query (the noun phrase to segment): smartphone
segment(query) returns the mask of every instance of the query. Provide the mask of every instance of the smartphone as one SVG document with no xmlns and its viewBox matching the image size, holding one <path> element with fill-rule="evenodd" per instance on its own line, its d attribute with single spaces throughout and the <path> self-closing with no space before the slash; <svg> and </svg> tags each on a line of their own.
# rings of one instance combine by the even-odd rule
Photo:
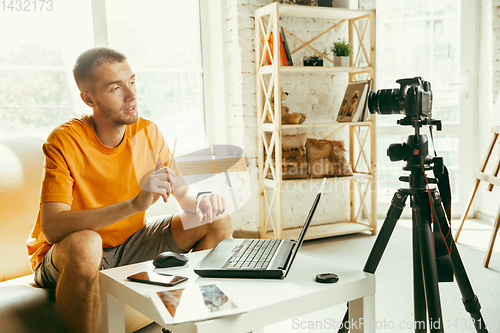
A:
<svg viewBox="0 0 500 333">
<path fill-rule="evenodd" d="M 173 275 L 161 273 L 143 271 L 132 275 L 127 277 L 127 279 L 132 281 L 170 287 L 170 286 L 174 286 L 187 280 L 188 280 L 188 277 Z"/>
</svg>

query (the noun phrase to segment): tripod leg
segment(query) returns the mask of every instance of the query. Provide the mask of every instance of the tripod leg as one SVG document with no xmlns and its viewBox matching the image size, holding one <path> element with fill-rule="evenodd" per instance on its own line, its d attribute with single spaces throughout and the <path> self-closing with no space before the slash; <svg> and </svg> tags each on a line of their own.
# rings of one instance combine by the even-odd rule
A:
<svg viewBox="0 0 500 333">
<path fill-rule="evenodd" d="M 415 219 L 413 219 L 412 239 L 413 247 L 413 276 L 414 298 L 414 323 L 415 333 L 426 333 L 428 325 L 426 317 L 426 310 L 425 293 L 422 269 L 421 253 L 419 241 L 417 228 L 417 224 Z"/>
<path fill-rule="evenodd" d="M 369 273 L 374 274 L 377 268 L 383 254 L 394 229 L 396 224 L 400 217 L 404 208 L 407 195 L 403 190 L 398 190 L 394 195 L 384 221 L 383 225 L 371 251 L 364 268 L 363 271 Z"/>
<path fill-rule="evenodd" d="M 427 306 L 429 321 L 429 325 L 431 333 L 437 333 L 444 332 L 441 306 L 439 293 L 438 282 L 437 268 L 435 256 L 434 242 L 430 226 L 431 222 L 430 220 L 431 216 L 429 197 L 427 192 L 413 194 L 411 204 L 413 212 L 413 217 L 417 227 L 419 244 L 425 290 L 425 297 Z"/>
<path fill-rule="evenodd" d="M 363 271 L 369 273 L 374 274 L 389 240 L 391 236 L 396 224 L 400 217 L 405 206 L 407 195 L 404 191 L 400 189 L 394 195 L 379 234 L 373 246 L 364 268 Z M 343 325 L 338 331 L 338 333 L 346 333 L 350 330 L 347 328 L 349 324 L 349 310 L 348 308 L 343 319 Z"/>
<path fill-rule="evenodd" d="M 454 273 L 457 283 L 462 295 L 462 301 L 467 312 L 469 312 L 475 327 L 477 333 L 486 333 L 488 332 L 483 318 L 480 312 L 481 307 L 477 296 L 475 295 L 468 277 L 465 268 L 461 259 L 455 242 L 454 242 L 452 237 L 450 237 L 451 251 L 451 255 Z M 436 215 L 439 221 L 446 221 L 440 197 L 436 193 L 434 197 L 434 204 Z"/>
</svg>

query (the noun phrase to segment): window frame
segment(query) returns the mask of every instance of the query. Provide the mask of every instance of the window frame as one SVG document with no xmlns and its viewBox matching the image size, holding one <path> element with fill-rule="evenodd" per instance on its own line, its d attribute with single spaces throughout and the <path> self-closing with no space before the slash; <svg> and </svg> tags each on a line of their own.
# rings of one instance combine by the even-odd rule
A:
<svg viewBox="0 0 500 333">
<path fill-rule="evenodd" d="M 228 92 L 229 75 L 226 64 L 227 46 L 226 22 L 225 17 L 226 0 L 199 0 L 200 16 L 200 33 L 202 57 L 202 68 L 204 119 L 207 146 L 202 148 L 207 148 L 215 144 L 222 145 L 229 144 L 227 127 L 228 119 L 228 107 L 229 103 Z M 109 46 L 108 37 L 106 7 L 106 0 L 92 0 L 92 6 L 95 46 Z M 200 158 L 205 159 L 210 157 L 199 152 Z M 227 156 L 231 156 L 231 151 L 227 151 Z M 196 156 L 196 151 L 189 156 Z"/>
<path fill-rule="evenodd" d="M 442 132 L 433 131 L 434 135 L 451 133 L 458 134 L 460 151 L 459 158 L 459 167 L 458 181 L 460 184 L 459 190 L 460 202 L 455 202 L 452 197 L 452 218 L 458 218 L 461 216 L 473 184 L 472 174 L 475 166 L 466 152 L 472 152 L 476 146 L 477 136 L 477 81 L 475 80 L 477 71 L 478 45 L 479 41 L 478 34 L 478 21 L 479 9 L 478 5 L 475 1 L 461 0 L 460 25 L 460 51 L 459 74 L 459 82 L 450 82 L 449 85 L 459 85 L 459 103 L 460 121 L 455 124 L 444 124 Z M 407 127 L 377 124 L 377 135 L 409 135 L 413 133 Z M 381 202 L 377 201 L 377 210 L 379 218 L 385 217 L 388 208 L 391 203 Z M 411 209 L 403 211 L 402 217 L 407 218 L 411 217 Z M 427 134 L 429 130 L 423 129 L 423 133 Z M 430 142 L 429 149 L 432 149 Z M 403 170 L 400 175 L 404 175 Z"/>
</svg>

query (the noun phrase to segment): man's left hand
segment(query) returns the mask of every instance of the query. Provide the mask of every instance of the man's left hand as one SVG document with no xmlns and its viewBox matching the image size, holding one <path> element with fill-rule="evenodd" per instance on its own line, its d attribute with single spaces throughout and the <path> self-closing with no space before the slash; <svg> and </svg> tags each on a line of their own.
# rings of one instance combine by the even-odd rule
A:
<svg viewBox="0 0 500 333">
<path fill-rule="evenodd" d="M 218 194 L 213 193 L 211 194 L 205 194 L 200 196 L 198 200 L 196 211 L 197 214 L 200 219 L 201 224 L 207 223 L 211 223 L 220 216 L 226 211 L 226 199 L 222 196 Z"/>
</svg>

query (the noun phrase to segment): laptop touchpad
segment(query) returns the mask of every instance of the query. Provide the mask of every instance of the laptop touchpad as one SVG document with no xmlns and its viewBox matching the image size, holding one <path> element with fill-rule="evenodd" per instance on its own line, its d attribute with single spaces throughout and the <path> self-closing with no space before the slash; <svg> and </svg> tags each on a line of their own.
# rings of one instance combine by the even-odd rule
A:
<svg viewBox="0 0 500 333">
<path fill-rule="evenodd" d="M 242 240 L 236 239 L 224 239 L 216 247 L 214 252 L 233 252 L 242 242 Z"/>
</svg>

